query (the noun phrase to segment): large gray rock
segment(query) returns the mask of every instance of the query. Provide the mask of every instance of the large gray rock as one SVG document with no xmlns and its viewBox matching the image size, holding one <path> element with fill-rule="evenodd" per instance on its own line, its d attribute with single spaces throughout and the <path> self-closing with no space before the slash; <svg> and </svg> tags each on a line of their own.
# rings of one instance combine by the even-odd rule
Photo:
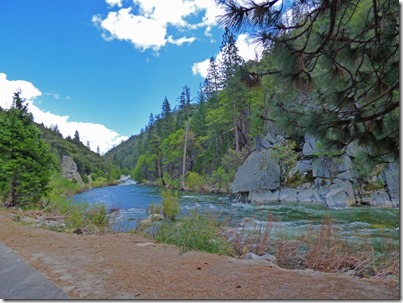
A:
<svg viewBox="0 0 403 303">
<path fill-rule="evenodd" d="M 309 203 L 313 203 L 324 204 L 325 202 L 323 198 L 320 195 L 318 191 L 318 190 L 312 188 L 309 188 L 305 189 L 300 189 L 297 195 L 297 200 L 298 202 Z"/>
<path fill-rule="evenodd" d="M 347 171 L 351 171 L 352 165 L 350 157 L 343 155 L 344 156 L 330 157 L 325 156 L 321 157 L 314 157 L 312 160 L 312 173 L 314 177 L 324 178 L 331 179 L 336 178 L 339 174 Z"/>
<path fill-rule="evenodd" d="M 390 200 L 394 207 L 400 207 L 400 198 L 399 194 L 400 190 L 400 171 L 399 164 L 397 163 L 389 163 L 386 167 L 382 172 L 382 177 L 386 186 L 387 192 L 390 198 Z"/>
<path fill-rule="evenodd" d="M 269 190 L 263 191 L 265 190 L 261 191 L 253 191 L 249 192 L 248 199 L 248 201 L 250 201 L 257 204 L 262 204 L 268 202 L 277 202 L 279 197 L 279 193 L 277 192 L 273 192 Z"/>
<path fill-rule="evenodd" d="M 305 135 L 305 142 L 303 146 L 303 150 L 302 153 L 305 157 L 309 157 L 313 156 L 315 151 L 317 151 L 317 141 L 315 138 L 308 135 Z"/>
<path fill-rule="evenodd" d="M 373 192 L 372 192 L 370 196 L 367 199 L 367 204 L 378 207 L 396 207 L 392 202 L 389 195 L 388 194 L 385 190 L 378 190 Z M 365 199 L 364 197 L 363 201 Z"/>
<path fill-rule="evenodd" d="M 279 202 L 296 202 L 297 200 L 297 198 L 298 190 L 294 188 L 284 188 L 279 191 L 279 196 L 278 198 Z"/>
<path fill-rule="evenodd" d="M 292 176 L 298 173 L 300 176 L 304 177 L 307 173 L 312 171 L 312 161 L 310 160 L 299 160 L 301 161 L 297 161 L 296 165 L 290 171 L 288 175 L 291 176 Z"/>
<path fill-rule="evenodd" d="M 398 163 L 388 164 L 381 174 L 376 176 L 377 180 L 368 180 L 368 182 L 380 180 L 385 184 L 385 188 L 370 191 L 366 191 L 363 181 L 356 178 L 352 163 L 356 155 L 362 148 L 354 142 L 347 146 L 343 154 L 331 156 L 319 156 L 323 152 L 317 140 L 313 137 L 306 135 L 302 151 L 295 166 L 288 172 L 287 179 L 293 188 L 288 188 L 281 183 L 280 168 L 277 159 L 271 156 L 271 149 L 275 144 L 284 140 L 277 131 L 270 130 L 262 141 L 263 149 L 253 152 L 239 169 L 232 185 L 232 192 L 244 194 L 248 201 L 256 203 L 279 202 L 293 202 L 320 203 L 332 208 L 338 208 L 363 204 L 385 207 L 400 207 L 400 172 Z"/>
<path fill-rule="evenodd" d="M 241 167 L 237 171 L 234 181 L 231 186 L 232 191 L 233 193 L 257 191 L 262 190 L 277 190 L 280 186 L 280 167 L 277 159 L 271 156 L 271 150 L 261 150 L 252 152 Z"/>
<path fill-rule="evenodd" d="M 64 155 L 62 158 L 62 174 L 64 178 L 66 178 L 70 180 L 74 180 L 79 183 L 82 183 L 82 179 L 80 174 L 79 174 L 77 165 L 73 159 L 72 157 Z"/>
<path fill-rule="evenodd" d="M 326 205 L 331 208 L 342 208 L 354 205 L 356 202 L 353 186 L 350 182 L 340 182 L 342 183 L 333 184 L 328 187 L 322 190 L 327 192 L 324 196 Z"/>
</svg>

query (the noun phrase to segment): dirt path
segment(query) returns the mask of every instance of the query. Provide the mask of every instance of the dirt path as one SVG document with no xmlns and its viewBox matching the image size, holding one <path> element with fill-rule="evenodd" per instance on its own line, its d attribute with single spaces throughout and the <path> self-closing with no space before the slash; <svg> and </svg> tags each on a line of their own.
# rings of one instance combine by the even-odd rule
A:
<svg viewBox="0 0 403 303">
<path fill-rule="evenodd" d="M 67 292 L 70 297 L 84 299 L 324 299 L 400 299 L 400 293 L 396 286 L 358 278 L 352 278 L 342 274 L 329 274 L 310 271 L 286 270 L 272 266 L 269 262 L 261 260 L 252 261 L 235 259 L 228 257 L 198 252 L 189 252 L 182 254 L 179 249 L 173 246 L 153 243 L 149 240 L 134 234 L 79 235 L 54 232 L 13 221 L 10 214 L 0 211 L 0 241 L 11 248 L 21 257 Z"/>
</svg>

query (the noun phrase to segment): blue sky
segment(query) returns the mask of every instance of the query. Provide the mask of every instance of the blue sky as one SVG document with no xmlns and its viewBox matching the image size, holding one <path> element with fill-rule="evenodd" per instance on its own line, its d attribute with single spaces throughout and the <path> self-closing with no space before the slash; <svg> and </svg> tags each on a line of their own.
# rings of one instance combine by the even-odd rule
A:
<svg viewBox="0 0 403 303">
<path fill-rule="evenodd" d="M 159 114 L 165 95 L 173 107 L 178 104 L 177 99 L 184 85 L 190 86 L 192 96 L 196 96 L 199 84 L 203 83 L 209 57 L 218 55 L 223 29 L 217 25 L 216 17 L 221 11 L 212 0 L 0 0 L 0 107 L 10 106 L 12 92 L 19 88 L 30 103 L 30 108 L 36 121 L 46 125 L 57 124 L 64 136 L 73 135 L 77 128 L 84 143 L 88 140 L 93 150 L 99 145 L 103 153 L 129 136 L 139 133 L 146 124 L 150 113 Z M 238 38 L 240 52 L 246 59 L 254 57 L 254 47 L 248 44 L 249 36 L 243 35 Z"/>
</svg>

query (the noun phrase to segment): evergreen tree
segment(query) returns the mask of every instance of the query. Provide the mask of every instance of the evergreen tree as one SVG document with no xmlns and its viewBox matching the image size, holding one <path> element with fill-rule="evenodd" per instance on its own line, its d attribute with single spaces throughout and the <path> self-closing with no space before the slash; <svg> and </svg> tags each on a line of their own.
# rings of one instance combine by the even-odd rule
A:
<svg viewBox="0 0 403 303">
<path fill-rule="evenodd" d="M 148 129 L 152 128 L 155 122 L 154 115 L 151 113 L 149 117 L 149 120 L 147 126 Z"/>
<path fill-rule="evenodd" d="M 46 193 L 52 168 L 55 162 L 49 147 L 42 139 L 38 128 L 34 125 L 32 115 L 28 112 L 26 102 L 20 97 L 21 92 L 19 91 L 14 94 L 12 107 L 0 113 L 0 187 L 1 199 L 6 206 L 24 206 L 33 203 L 38 203 L 42 195 Z"/>
<path fill-rule="evenodd" d="M 159 134 L 163 140 L 165 138 L 173 132 L 175 127 L 174 123 L 174 119 L 170 104 L 166 96 L 162 104 L 162 111 L 160 116 L 161 118 L 159 121 L 159 128 L 158 126 Z"/>
<path fill-rule="evenodd" d="M 78 142 L 76 143 L 80 142 L 80 136 L 78 131 L 76 130 L 74 134 L 74 141 Z"/>
<path fill-rule="evenodd" d="M 205 82 L 205 91 L 209 96 L 210 97 L 212 96 L 219 91 L 222 87 L 222 81 L 221 79 L 219 67 L 214 57 L 211 57 L 209 62 L 208 73 Z"/>
<path fill-rule="evenodd" d="M 192 113 L 191 97 L 190 88 L 186 85 L 185 85 L 179 97 L 178 96 L 179 106 L 179 110 L 177 114 L 177 129 L 178 129 L 184 126 L 185 121 L 187 121 L 190 117 Z"/>
<path fill-rule="evenodd" d="M 240 57 L 238 48 L 236 45 L 236 40 L 234 35 L 226 26 L 223 36 L 222 45 L 221 43 L 220 49 L 222 56 L 221 68 L 222 86 L 227 87 L 229 81 L 235 76 L 243 62 L 242 56 Z"/>
<path fill-rule="evenodd" d="M 163 101 L 162 106 L 161 118 L 163 119 L 167 117 L 171 114 L 171 106 L 166 96 Z"/>
<path fill-rule="evenodd" d="M 275 75 L 277 96 L 273 99 L 272 116 L 289 130 L 300 134 L 307 133 L 320 138 L 322 142 L 339 149 L 356 140 L 361 146 L 369 147 L 374 155 L 388 154 L 399 158 L 399 122 L 400 116 L 399 71 L 400 59 L 399 6 L 397 1 L 391 0 L 374 1 L 370 0 L 359 0 L 347 1 L 335 0 L 283 1 L 277 0 L 258 3 L 251 1 L 240 4 L 230 0 L 221 0 L 227 10 L 221 21 L 234 29 L 253 29 L 256 33 L 256 39 L 264 45 L 273 62 L 272 67 L 261 75 Z"/>
</svg>

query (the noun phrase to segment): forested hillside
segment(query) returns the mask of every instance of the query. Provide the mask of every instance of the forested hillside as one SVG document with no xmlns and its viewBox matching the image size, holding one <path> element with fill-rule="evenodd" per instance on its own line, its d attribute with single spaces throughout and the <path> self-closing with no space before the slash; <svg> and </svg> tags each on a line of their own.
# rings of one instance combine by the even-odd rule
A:
<svg viewBox="0 0 403 303">
<path fill-rule="evenodd" d="M 222 56 L 218 58 L 211 57 L 207 77 L 194 96 L 186 85 L 177 100 L 163 100 L 161 113 L 150 115 L 149 122 L 139 135 L 134 136 L 105 155 L 121 168 L 129 170 L 136 181 L 158 182 L 162 185 L 193 190 L 226 191 L 237 170 L 249 153 L 260 146 L 261 138 L 266 135 L 268 128 L 274 129 L 287 140 L 277 149 L 284 161 L 295 156 L 302 147 L 303 137 L 307 135 L 314 136 L 329 153 L 337 154 L 354 141 L 362 148 L 362 162 L 368 165 L 389 159 L 399 159 L 399 4 L 395 1 L 334 1 L 291 1 L 289 6 L 279 5 L 278 1 L 269 1 L 259 4 L 252 2 L 247 6 L 239 5 L 232 1 L 218 1 L 225 6 L 227 11 L 220 21 L 227 26 L 220 49 Z M 266 48 L 261 60 L 244 62 L 239 55 L 234 35 L 231 30 L 247 30 L 255 32 L 256 40 Z"/>
<path fill-rule="evenodd" d="M 48 203 L 52 203 L 66 195 L 71 194 L 94 185 L 101 186 L 112 180 L 116 180 L 120 175 L 120 171 L 112 166 L 111 162 L 104 159 L 98 154 L 93 152 L 80 141 L 78 131 L 73 139 L 69 137 L 64 139 L 55 126 L 49 129 L 35 123 L 26 103 L 25 99 L 21 98 L 21 91 L 16 91 L 14 95 L 11 108 L 7 109 L 0 108 L 0 202 L 6 206 L 31 207 L 44 206 Z M 66 156 L 70 157 L 76 171 L 80 176 L 78 184 L 75 180 L 68 180 L 63 177 L 62 159 Z"/>
<path fill-rule="evenodd" d="M 41 132 L 42 137 L 46 143 L 50 145 L 50 149 L 54 155 L 57 162 L 56 168 L 61 172 L 61 161 L 63 156 L 68 156 L 72 157 L 77 166 L 79 172 L 85 183 L 88 183 L 87 175 L 91 175 L 93 180 L 95 180 L 99 177 L 111 179 L 117 179 L 120 175 L 120 171 L 113 167 L 108 159 L 102 157 L 99 154 L 92 151 L 80 141 L 79 133 L 77 131 L 74 138 L 68 137 L 64 139 L 62 135 L 58 130 L 56 126 L 49 128 L 36 124 Z"/>
</svg>

